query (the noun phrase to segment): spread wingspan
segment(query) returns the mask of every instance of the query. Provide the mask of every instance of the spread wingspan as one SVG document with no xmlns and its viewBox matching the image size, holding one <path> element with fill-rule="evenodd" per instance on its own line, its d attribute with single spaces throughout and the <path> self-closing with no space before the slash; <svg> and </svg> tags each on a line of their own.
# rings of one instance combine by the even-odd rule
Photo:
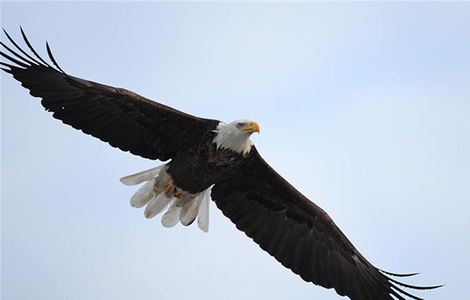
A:
<svg viewBox="0 0 470 300">
<path fill-rule="evenodd" d="M 431 289 L 439 286 L 425 287 L 413 286 L 396 281 L 392 276 L 407 277 L 415 274 L 397 274 L 381 271 L 365 259 L 324 211 L 296 190 L 266 163 L 250 143 L 248 148 L 252 153 L 229 173 L 208 183 L 204 189 L 189 193 L 178 190 L 165 168 L 155 168 L 123 178 L 122 182 L 129 185 L 148 181 L 131 199 L 131 204 L 137 208 L 146 205 L 145 216 L 152 217 L 170 205 L 161 222 L 166 226 L 174 226 L 178 221 L 187 226 L 198 216 L 198 226 L 206 232 L 208 228 L 208 192 L 213 183 L 211 196 L 221 210 L 232 222 L 281 263 L 307 281 L 328 288 L 334 288 L 338 294 L 347 296 L 355 300 L 422 299 L 407 292 L 404 288 L 419 289 Z M 5 32 L 11 47 L 1 43 L 4 49 L 0 53 L 9 63 L 0 62 L 3 70 L 13 75 L 33 96 L 42 98 L 41 104 L 58 119 L 117 148 L 150 159 L 168 160 L 182 153 L 192 145 L 197 145 L 204 135 L 210 146 L 213 139 L 207 140 L 207 133 L 216 128 L 219 121 L 195 117 L 150 100 L 130 91 L 74 77 L 64 72 L 53 57 L 50 47 L 46 43 L 46 48 L 51 64 L 39 56 L 21 30 L 28 52 L 24 50 Z M 187 169 L 181 168 L 180 181 L 188 180 Z M 203 170 L 215 171 L 218 165 L 211 169 L 202 163 Z M 186 153 L 188 161 L 192 161 L 195 155 Z M 170 202 L 174 195 L 177 199 Z"/>
</svg>

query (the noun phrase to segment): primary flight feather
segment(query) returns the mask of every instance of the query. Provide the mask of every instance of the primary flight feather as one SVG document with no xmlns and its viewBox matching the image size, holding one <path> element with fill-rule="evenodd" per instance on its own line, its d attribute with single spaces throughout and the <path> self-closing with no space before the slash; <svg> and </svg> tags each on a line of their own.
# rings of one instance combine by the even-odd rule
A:
<svg viewBox="0 0 470 300">
<path fill-rule="evenodd" d="M 422 299 L 408 292 L 403 288 L 420 289 L 432 289 L 440 286 L 423 287 L 408 285 L 395 280 L 392 276 L 406 277 L 416 274 L 396 274 L 380 270 L 365 259 L 324 211 L 304 196 L 272 169 L 262 158 L 250 140 L 250 135 L 261 130 L 255 121 L 241 120 L 226 123 L 216 120 L 199 118 L 150 100 L 130 91 L 78 78 L 65 73 L 56 62 L 48 44 L 46 48 L 51 64 L 39 56 L 21 30 L 28 52 L 22 48 L 4 31 L 11 46 L 1 43 L 4 49 L 0 53 L 7 62 L 0 62 L 4 71 L 9 73 L 35 96 L 41 98 L 41 104 L 57 119 L 124 151 L 146 158 L 170 162 L 158 167 L 121 178 L 125 185 L 145 184 L 131 198 L 131 205 L 138 208 L 145 207 L 144 212 L 147 219 L 165 211 L 161 221 L 164 226 L 170 227 L 180 222 L 187 227 L 195 221 L 202 230 L 207 231 L 209 223 L 209 200 L 213 199 L 220 210 L 242 231 L 273 257 L 306 281 L 328 288 L 334 288 L 339 295 L 347 296 L 353 300 Z"/>
</svg>

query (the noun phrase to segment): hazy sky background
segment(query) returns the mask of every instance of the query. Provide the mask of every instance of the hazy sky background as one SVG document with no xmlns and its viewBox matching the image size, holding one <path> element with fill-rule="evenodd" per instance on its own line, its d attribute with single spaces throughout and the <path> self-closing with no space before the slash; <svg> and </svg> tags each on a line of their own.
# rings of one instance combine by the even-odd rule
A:
<svg viewBox="0 0 470 300">
<path fill-rule="evenodd" d="M 89 3 L 1 3 L 2 26 L 18 39 L 21 24 L 40 53 L 45 54 L 44 41 L 49 41 L 60 65 L 70 74 L 130 90 L 193 114 L 228 121 L 242 117 L 259 121 L 263 133 L 252 138 L 261 153 L 275 169 L 312 200 L 325 209 L 364 255 L 378 267 L 395 272 L 422 272 L 410 284 L 447 284 L 443 289 L 416 294 L 431 299 L 470 299 L 468 272 L 470 265 L 470 3 Z M 2 300 L 97 299 L 205 299 L 341 299 L 334 292 L 307 283 L 275 261 L 227 220 L 212 202 L 209 234 L 194 227 L 162 228 L 159 217 L 148 221 L 127 203 L 137 188 L 121 185 L 118 178 L 160 164 L 115 149 L 53 119 L 17 82 L 2 72 L 1 114 L 2 141 Z"/>
</svg>

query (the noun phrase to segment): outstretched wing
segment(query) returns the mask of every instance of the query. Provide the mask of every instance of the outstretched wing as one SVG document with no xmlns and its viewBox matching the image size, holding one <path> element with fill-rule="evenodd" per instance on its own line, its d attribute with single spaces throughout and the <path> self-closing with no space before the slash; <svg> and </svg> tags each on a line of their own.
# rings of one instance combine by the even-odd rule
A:
<svg viewBox="0 0 470 300">
<path fill-rule="evenodd" d="M 386 275 L 410 276 L 415 274 L 392 274 L 377 269 L 363 257 L 324 211 L 300 193 L 271 168 L 260 156 L 254 147 L 250 151 L 254 151 L 245 166 L 233 177 L 212 187 L 212 198 L 225 215 L 242 231 L 286 267 L 302 277 L 306 281 L 328 288 L 334 288 L 338 294 L 347 296 L 355 300 L 403 299 L 407 296 L 413 299 L 421 299 L 399 288 L 398 285 L 418 289 L 428 289 L 436 287 L 417 287 L 403 284 Z"/>
<path fill-rule="evenodd" d="M 0 53 L 9 63 L 0 62 L 4 71 L 13 75 L 25 88 L 29 89 L 32 96 L 43 98 L 41 103 L 46 110 L 53 112 L 53 117 L 101 140 L 107 142 L 112 146 L 146 158 L 165 160 L 172 158 L 178 150 L 197 140 L 200 135 L 216 126 L 219 122 L 214 120 L 198 118 L 145 98 L 128 90 L 109 86 L 71 76 L 64 72 L 57 64 L 47 43 L 47 51 L 53 66 L 40 57 L 28 41 L 22 29 L 21 31 L 23 38 L 30 51 L 29 55 L 5 32 L 8 39 L 16 51 L 7 46 L 2 42 L 1 44 L 5 50 Z"/>
</svg>

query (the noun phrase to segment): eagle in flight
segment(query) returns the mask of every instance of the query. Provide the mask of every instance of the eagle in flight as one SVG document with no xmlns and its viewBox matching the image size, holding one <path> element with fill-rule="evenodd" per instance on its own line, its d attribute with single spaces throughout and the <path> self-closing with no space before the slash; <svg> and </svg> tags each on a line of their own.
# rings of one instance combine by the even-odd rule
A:
<svg viewBox="0 0 470 300">
<path fill-rule="evenodd" d="M 208 231 L 209 201 L 213 200 L 218 208 L 243 232 L 284 266 L 300 276 L 303 280 L 328 288 L 334 288 L 339 295 L 346 296 L 354 300 L 422 299 L 410 293 L 407 289 L 433 289 L 441 286 L 416 286 L 403 283 L 392 277 L 408 277 L 416 274 L 397 274 L 384 271 L 371 264 L 354 246 L 332 220 L 327 213 L 299 192 L 264 161 L 250 139 L 251 134 L 260 132 L 260 127 L 256 122 L 248 120 L 238 120 L 226 123 L 218 120 L 200 118 L 158 103 L 125 89 L 109 86 L 72 76 L 63 71 L 54 58 L 48 44 L 46 48 L 50 63 L 41 58 L 32 46 L 21 28 L 23 40 L 29 50 L 25 51 L 4 31 L 10 45 L 1 42 L 3 49 L 0 53 L 7 62 L 0 62 L 2 70 L 10 74 L 35 97 L 41 98 L 41 104 L 55 118 L 124 151 L 149 159 L 169 162 L 155 168 L 121 178 L 121 182 L 127 185 L 145 184 L 131 197 L 131 206 L 139 208 L 144 207 L 145 217 L 151 218 L 164 211 L 161 221 L 164 226 L 171 227 L 180 222 L 187 227 L 197 219 L 198 226 L 204 231 Z"/>
</svg>

